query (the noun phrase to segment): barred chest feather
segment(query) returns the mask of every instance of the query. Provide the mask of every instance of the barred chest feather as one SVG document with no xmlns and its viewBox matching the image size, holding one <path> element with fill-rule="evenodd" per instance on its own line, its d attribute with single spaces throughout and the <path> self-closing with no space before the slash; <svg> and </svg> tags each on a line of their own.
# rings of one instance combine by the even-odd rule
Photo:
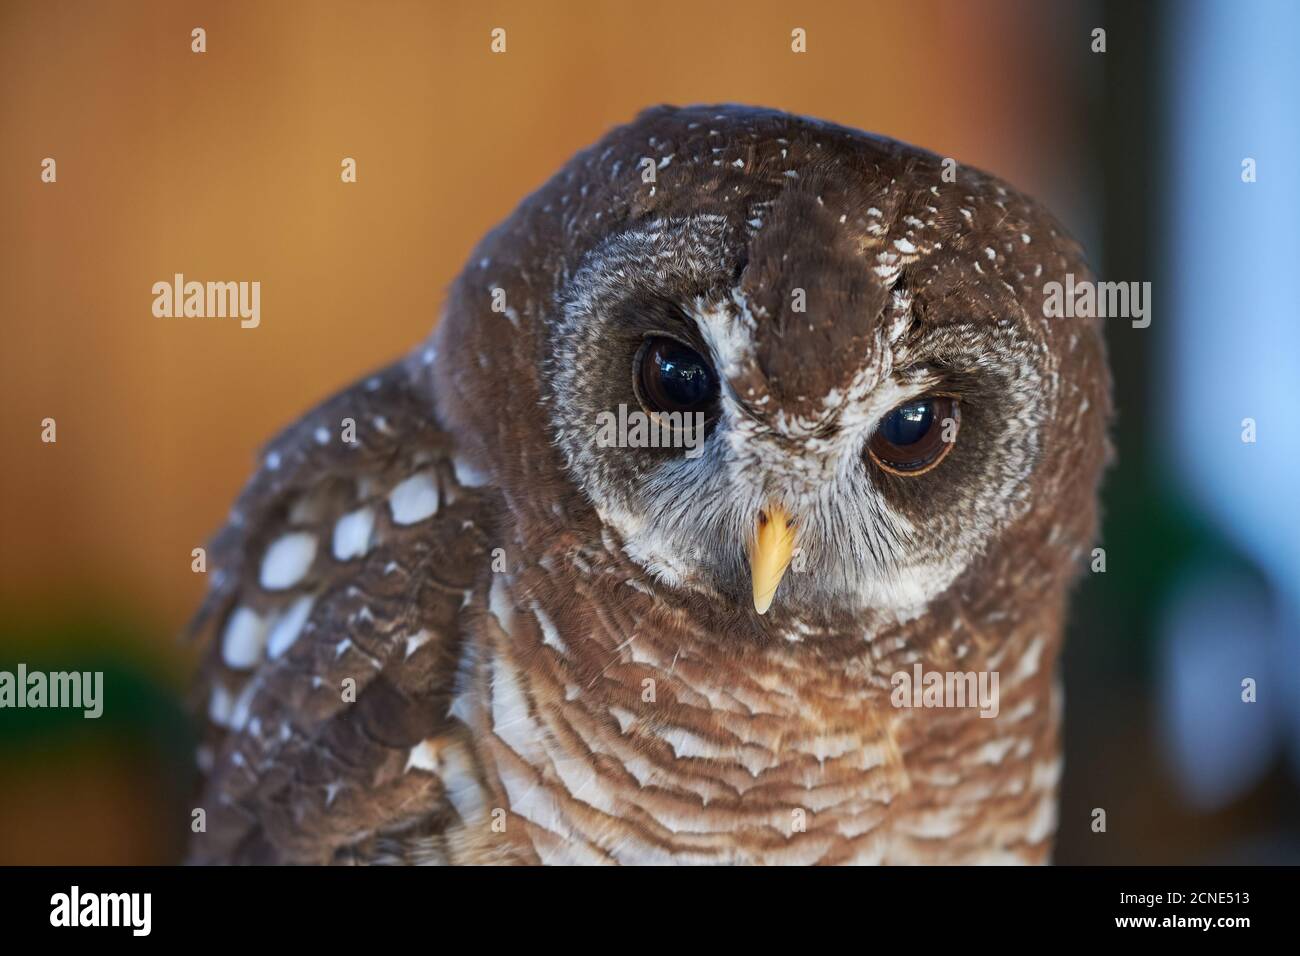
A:
<svg viewBox="0 0 1300 956">
<path fill-rule="evenodd" d="M 905 644 L 872 647 L 859 635 L 835 636 L 862 645 L 862 653 L 831 666 L 803 641 L 720 656 L 711 640 L 627 584 L 624 605 L 612 604 L 595 568 L 560 600 L 546 602 L 535 582 L 496 575 L 485 603 L 465 608 L 471 622 L 453 714 L 467 725 L 478 769 L 472 786 L 447 786 L 461 820 L 447 832 L 448 860 L 460 863 L 632 864 L 703 863 L 1044 863 L 1049 857 L 1061 763 L 1057 751 L 1060 704 L 1045 653 L 1056 638 L 1025 630 L 997 643 L 1003 653 L 986 656 L 973 638 L 950 660 L 925 661 Z M 999 715 L 982 719 L 976 710 L 892 706 L 890 676 L 919 662 L 974 669 L 991 667 L 1001 672 Z"/>
</svg>

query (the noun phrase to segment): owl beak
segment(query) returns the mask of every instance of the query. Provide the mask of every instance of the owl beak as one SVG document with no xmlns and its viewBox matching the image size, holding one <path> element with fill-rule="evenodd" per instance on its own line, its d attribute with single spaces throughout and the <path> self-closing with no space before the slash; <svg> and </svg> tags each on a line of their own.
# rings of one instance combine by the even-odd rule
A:
<svg viewBox="0 0 1300 956">
<path fill-rule="evenodd" d="M 759 615 L 765 614 L 772 604 L 777 589 L 790 564 L 794 549 L 795 529 L 788 513 L 779 505 L 773 504 L 758 512 L 756 530 L 750 552 L 754 608 Z"/>
</svg>

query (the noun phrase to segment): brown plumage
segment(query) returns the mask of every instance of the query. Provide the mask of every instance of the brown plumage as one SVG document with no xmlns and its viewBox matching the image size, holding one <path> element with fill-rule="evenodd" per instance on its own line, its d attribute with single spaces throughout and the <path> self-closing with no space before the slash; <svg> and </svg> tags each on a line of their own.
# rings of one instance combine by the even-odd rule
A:
<svg viewBox="0 0 1300 956">
<path fill-rule="evenodd" d="M 989 176 L 963 167 L 947 182 L 939 158 L 900 143 L 781 113 L 734 107 L 651 110 L 576 157 L 481 243 L 454 287 L 438 330 L 408 358 L 328 401 L 274 440 L 211 552 L 215 579 L 196 626 L 215 635 L 199 689 L 210 720 L 201 758 L 208 825 L 191 848 L 195 862 L 1044 862 L 1050 855 L 1060 763 L 1056 669 L 1067 588 L 1087 562 L 1105 446 L 1109 382 L 1096 320 L 1043 318 L 1044 283 L 1089 276 L 1078 249 L 1037 205 Z M 598 415 L 645 399 L 632 383 L 645 337 L 666 336 L 704 356 L 717 381 L 703 454 L 691 460 L 680 449 L 603 447 L 593 439 Z M 960 428 L 947 456 L 923 473 L 892 472 L 866 452 L 890 409 L 929 394 L 960 401 Z M 998 674 L 997 717 L 966 707 L 896 706 L 895 685 L 919 664 L 924 672 Z M 766 615 L 757 612 L 749 575 L 758 513 L 792 516 L 793 560 Z"/>
</svg>

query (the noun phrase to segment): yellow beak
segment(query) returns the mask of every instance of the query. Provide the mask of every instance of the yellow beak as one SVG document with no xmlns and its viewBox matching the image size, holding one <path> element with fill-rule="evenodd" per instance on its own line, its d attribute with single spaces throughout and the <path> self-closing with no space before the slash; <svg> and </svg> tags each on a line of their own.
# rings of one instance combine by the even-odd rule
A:
<svg viewBox="0 0 1300 956">
<path fill-rule="evenodd" d="M 758 513 L 756 530 L 750 553 L 754 607 L 758 614 L 765 614 L 772 604 L 777 589 L 791 561 L 794 549 L 795 529 L 787 512 L 779 505 L 773 504 Z"/>
</svg>

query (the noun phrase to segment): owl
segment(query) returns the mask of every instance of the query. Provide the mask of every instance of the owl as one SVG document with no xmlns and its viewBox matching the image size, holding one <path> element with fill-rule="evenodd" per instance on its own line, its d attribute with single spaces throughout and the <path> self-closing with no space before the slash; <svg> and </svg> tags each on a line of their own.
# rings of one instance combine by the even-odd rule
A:
<svg viewBox="0 0 1300 956">
<path fill-rule="evenodd" d="M 1098 481 L 1108 456 L 1109 378 L 1098 320 L 1044 317 L 1045 285 L 1090 276 L 1080 249 L 1038 204 L 991 176 L 893 140 L 778 111 L 731 106 L 652 108 L 575 157 L 480 243 L 454 284 L 433 334 L 404 358 L 324 402 L 272 441 L 210 549 L 210 588 L 192 629 L 209 640 L 195 698 L 206 719 L 199 756 L 204 821 L 189 854 L 196 863 L 637 864 L 1041 863 L 1050 860 L 1061 771 L 1059 657 L 1069 586 L 1091 557 Z"/>
</svg>

